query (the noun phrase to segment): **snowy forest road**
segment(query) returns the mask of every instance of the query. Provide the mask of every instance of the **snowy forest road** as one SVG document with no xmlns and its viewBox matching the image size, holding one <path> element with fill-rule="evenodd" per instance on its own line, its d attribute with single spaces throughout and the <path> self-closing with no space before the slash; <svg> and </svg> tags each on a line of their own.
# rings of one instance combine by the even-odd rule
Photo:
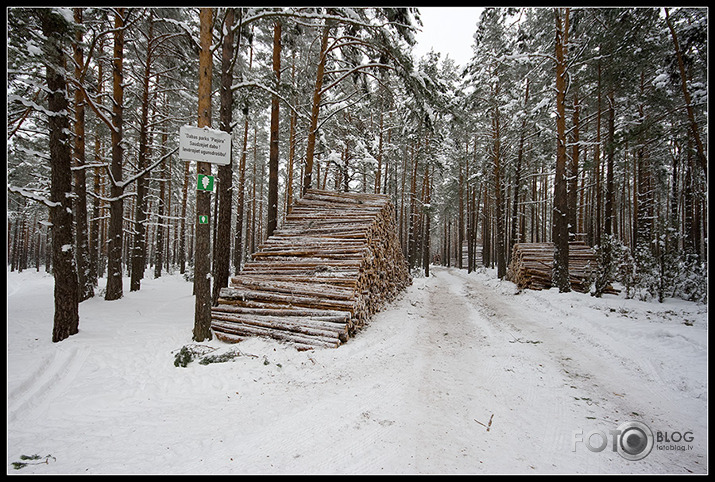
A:
<svg viewBox="0 0 715 482">
<path fill-rule="evenodd" d="M 488 286 L 461 270 L 436 268 L 430 280 L 418 280 L 403 300 L 411 325 L 403 350 L 412 360 L 396 378 L 404 385 L 404 417 L 398 421 L 413 442 L 409 467 L 418 473 L 542 473 L 546 472 L 635 473 L 699 472 L 706 463 L 703 444 L 698 452 L 655 452 L 641 461 L 628 461 L 610 449 L 594 453 L 578 441 L 597 429 L 607 434 L 626 421 L 639 420 L 658 428 L 687 428 L 692 413 L 668 396 L 672 389 L 653 369 L 651 359 L 632 359 L 642 352 L 635 346 L 629 353 L 627 344 L 622 350 L 613 341 L 623 335 L 578 328 L 584 321 L 577 318 L 583 307 L 574 307 L 574 300 L 589 304 L 592 298 L 581 294 L 565 295 L 563 304 L 538 305 L 553 298 L 519 294 L 511 284 Z M 383 321 L 379 317 L 370 329 L 377 329 Z M 599 445 L 598 434 L 590 441 L 593 446 Z"/>
</svg>

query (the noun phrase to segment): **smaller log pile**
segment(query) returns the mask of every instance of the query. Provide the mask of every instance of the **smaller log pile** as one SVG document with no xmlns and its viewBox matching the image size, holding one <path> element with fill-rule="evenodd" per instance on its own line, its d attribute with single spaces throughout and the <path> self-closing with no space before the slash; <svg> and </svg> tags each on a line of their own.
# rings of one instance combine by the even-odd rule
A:
<svg viewBox="0 0 715 482">
<path fill-rule="evenodd" d="M 511 261 L 507 270 L 506 279 L 515 283 L 520 288 L 527 288 L 535 290 L 548 289 L 552 287 L 552 273 L 554 260 L 555 248 L 553 243 L 516 243 L 513 249 Z M 569 247 L 569 278 L 572 290 L 580 292 L 587 292 L 590 287 L 593 272 L 597 267 L 597 260 L 595 251 L 583 242 L 570 242 Z M 605 292 L 609 293 L 617 293 L 610 285 Z"/>
<path fill-rule="evenodd" d="M 345 342 L 372 315 L 410 283 L 409 271 L 397 238 L 393 207 L 387 196 L 381 195 L 309 190 L 303 198 L 294 205 L 283 226 L 275 231 L 245 265 L 241 273 L 230 280 L 229 287 L 220 290 L 217 306 L 212 307 L 212 329 L 219 339 L 229 342 L 236 342 L 247 336 L 265 336 L 294 343 L 299 350 L 320 346 L 336 347 Z"/>
</svg>

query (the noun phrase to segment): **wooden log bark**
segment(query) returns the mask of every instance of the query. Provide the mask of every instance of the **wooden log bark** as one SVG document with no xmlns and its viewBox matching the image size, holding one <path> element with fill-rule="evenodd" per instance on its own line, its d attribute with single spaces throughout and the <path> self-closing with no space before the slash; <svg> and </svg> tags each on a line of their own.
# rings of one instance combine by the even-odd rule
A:
<svg viewBox="0 0 715 482">
<path fill-rule="evenodd" d="M 385 195 L 347 193 L 313 190 L 308 190 L 303 198 L 294 204 L 283 225 L 261 245 L 237 276 L 232 277 L 228 288 L 221 289 L 217 305 L 212 308 L 212 328 L 219 339 L 235 342 L 246 336 L 268 336 L 293 343 L 300 348 L 312 346 L 337 346 L 345 341 L 372 316 L 411 282 L 397 235 L 393 206 Z"/>
<path fill-rule="evenodd" d="M 538 290 L 551 288 L 553 280 L 554 245 L 550 243 L 516 243 L 513 248 L 512 259 L 507 271 L 506 279 L 515 283 L 518 287 Z M 568 274 L 571 287 L 574 291 L 585 292 L 590 288 L 591 277 L 598 264 L 595 251 L 583 242 L 571 242 L 569 246 L 569 270 Z M 618 293 L 615 289 L 609 286 L 608 293 Z"/>
</svg>

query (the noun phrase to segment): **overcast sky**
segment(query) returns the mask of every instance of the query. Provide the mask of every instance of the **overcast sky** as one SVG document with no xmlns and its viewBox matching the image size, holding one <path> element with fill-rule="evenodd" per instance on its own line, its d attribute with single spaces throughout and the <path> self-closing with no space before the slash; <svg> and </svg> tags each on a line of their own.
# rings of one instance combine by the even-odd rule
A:
<svg viewBox="0 0 715 482">
<path fill-rule="evenodd" d="M 419 7 L 420 15 L 423 24 L 422 31 L 415 36 L 418 42 L 414 49 L 415 57 L 419 59 L 433 48 L 437 52 L 442 52 L 442 59 L 447 55 L 462 67 L 470 60 L 472 55 L 473 35 L 476 30 L 476 26 L 482 7 Z"/>
</svg>

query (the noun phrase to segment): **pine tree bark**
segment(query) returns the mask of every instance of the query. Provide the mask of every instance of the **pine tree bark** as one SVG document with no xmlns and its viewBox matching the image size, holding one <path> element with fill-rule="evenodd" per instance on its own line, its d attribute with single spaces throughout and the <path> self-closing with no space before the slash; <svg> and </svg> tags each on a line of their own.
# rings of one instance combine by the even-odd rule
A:
<svg viewBox="0 0 715 482">
<path fill-rule="evenodd" d="M 269 170 L 267 224 L 267 230 L 266 235 L 271 236 L 277 227 L 278 209 L 278 168 L 279 146 L 279 119 L 280 115 L 279 106 L 279 97 L 274 93 L 271 100 L 270 142 L 269 151 Z M 280 83 L 281 53 L 281 22 L 277 19 L 274 23 L 273 50 L 273 54 L 272 63 L 275 86 L 274 91 L 278 91 Z"/>
<path fill-rule="evenodd" d="M 38 9 L 40 19 L 45 40 L 45 57 L 46 79 L 48 91 L 48 110 L 51 114 L 48 119 L 51 172 L 50 203 L 50 221 L 52 225 L 52 260 L 54 280 L 54 302 L 55 306 L 52 341 L 59 342 L 78 332 L 79 322 L 78 299 L 78 282 L 74 254 L 72 247 L 72 201 L 69 195 L 72 191 L 71 154 L 69 139 L 69 107 L 66 95 L 67 83 L 65 77 L 66 63 L 63 51 L 63 37 L 68 35 L 69 27 L 64 18 L 49 9 Z"/>
<path fill-rule="evenodd" d="M 606 149 L 606 194 L 604 218 L 604 234 L 609 236 L 614 234 L 613 224 L 614 218 L 613 209 L 615 193 L 614 192 L 614 165 L 615 143 L 615 92 L 611 90 L 608 96 L 608 127 Z"/>
<path fill-rule="evenodd" d="M 85 159 L 85 101 L 82 89 L 77 87 L 74 93 L 75 115 L 74 132 L 75 136 L 74 149 L 75 164 L 77 168 L 74 172 L 74 191 L 76 198 L 74 205 L 75 209 L 75 229 L 77 268 L 79 288 L 79 302 L 83 301 L 94 296 L 94 284 L 90 275 L 90 262 L 88 236 L 87 203 Z M 82 28 L 77 28 L 75 34 L 75 41 L 73 45 L 73 50 L 75 65 L 74 73 L 77 83 L 82 81 L 83 52 L 81 47 L 82 37 Z M 82 22 L 82 8 L 74 8 L 74 21 L 80 26 Z"/>
<path fill-rule="evenodd" d="M 431 235 L 431 217 L 430 213 L 431 199 L 431 185 L 430 166 L 428 161 L 425 167 L 425 176 L 424 185 L 425 183 L 424 214 L 425 218 L 424 225 L 422 255 L 422 263 L 426 278 L 429 277 L 429 271 L 431 247 L 430 241 Z"/>
<path fill-rule="evenodd" d="M 161 177 L 159 181 L 159 192 L 157 216 L 156 256 L 155 254 L 154 279 L 161 277 L 163 265 L 165 261 L 164 253 L 165 249 L 165 244 L 168 237 L 166 236 L 167 230 L 165 223 L 167 211 L 166 206 L 167 189 L 166 185 L 168 181 L 169 174 L 168 167 L 168 160 L 164 159 L 161 164 Z M 166 148 L 168 140 L 168 134 L 165 128 L 162 134 L 161 149 L 161 154 L 163 158 L 166 154 Z"/>
<path fill-rule="evenodd" d="M 555 248 L 554 269 L 554 281 L 560 292 L 570 292 L 569 272 L 568 217 L 568 208 L 566 174 L 566 132 L 565 125 L 566 63 L 569 25 L 569 9 L 566 7 L 563 17 L 559 7 L 555 10 L 556 26 L 556 43 L 555 47 L 556 65 L 557 150 L 555 184 L 554 189 L 554 205 L 552 221 L 553 230 L 552 235 Z"/>
<path fill-rule="evenodd" d="M 572 139 L 572 153 L 569 165 L 567 186 L 568 190 L 568 235 L 570 241 L 575 241 L 578 230 L 577 221 L 578 170 L 580 149 L 579 143 L 580 139 L 580 127 L 579 122 L 580 106 L 577 92 L 574 92 Z"/>
<path fill-rule="evenodd" d="M 303 195 L 312 187 L 312 176 L 319 111 L 322 95 L 322 90 L 324 74 L 327 57 L 328 42 L 330 29 L 329 24 L 325 24 L 321 40 L 321 47 L 319 61 L 316 76 L 316 81 L 313 96 L 313 102 L 311 112 L 310 125 L 308 135 L 306 152 L 305 169 L 303 183 Z"/>
<path fill-rule="evenodd" d="M 295 111 L 291 109 L 289 124 L 289 150 L 287 174 L 287 184 L 285 202 L 285 215 L 290 214 L 292 208 L 293 202 L 294 165 L 296 141 L 296 133 L 297 115 Z M 291 82 L 294 87 L 295 85 L 295 60 L 292 61 L 291 68 Z"/>
<path fill-rule="evenodd" d="M 134 236 L 131 259 L 130 291 L 136 291 L 140 289 L 141 280 L 143 277 L 146 260 L 146 232 L 147 202 L 146 198 L 147 184 L 146 176 L 141 176 L 136 182 L 135 216 L 134 225 Z M 142 81 L 142 90 L 139 133 L 139 147 L 137 167 L 140 172 L 147 167 L 148 147 L 149 111 L 149 91 L 150 85 L 153 44 L 153 13 L 151 9 L 148 20 L 149 26 L 147 37 L 147 53 Z"/>
<path fill-rule="evenodd" d="M 602 207 L 603 203 L 602 196 L 601 153 L 601 134 L 602 100 L 601 73 L 602 71 L 601 62 L 599 59 L 597 70 L 597 98 L 596 133 L 596 140 L 594 148 L 595 206 L 595 219 L 592 220 L 593 228 L 593 241 L 595 245 L 601 245 L 602 225 Z"/>
<path fill-rule="evenodd" d="M 234 247 L 234 270 L 237 275 L 241 270 L 241 265 L 243 258 L 244 247 L 248 242 L 248 228 L 245 243 L 243 241 L 243 232 L 245 205 L 245 180 L 246 164 L 247 148 L 249 125 L 249 106 L 247 101 L 243 109 L 244 119 L 244 130 L 239 168 L 238 193 L 236 221 L 236 229 Z M 249 52 L 249 63 L 248 70 L 252 68 L 253 53 L 252 43 Z"/>
<path fill-rule="evenodd" d="M 493 110 L 492 117 L 493 155 L 493 172 L 494 178 L 495 200 L 496 232 L 496 251 L 497 275 L 501 279 L 506 275 L 505 236 L 504 213 L 505 205 L 502 185 L 501 150 L 501 129 L 499 109 L 496 105 Z M 495 95 L 499 95 L 499 87 L 497 84 L 497 89 Z"/>
<path fill-rule="evenodd" d="M 211 205 L 210 193 L 205 191 L 196 191 L 196 224 L 194 274 L 195 312 L 193 335 L 193 340 L 199 342 L 212 339 L 210 328 L 211 320 L 210 248 L 210 224 L 202 222 L 202 216 L 209 216 Z M 200 39 L 198 105 L 198 127 L 211 127 L 211 85 L 213 64 L 211 51 L 213 16 L 213 8 L 200 8 Z M 204 162 L 197 162 L 197 174 L 211 175 L 211 164 Z"/>
<path fill-rule="evenodd" d="M 231 155 L 231 163 L 227 165 L 221 165 L 218 169 L 218 212 L 214 248 L 213 275 L 212 305 L 217 303 L 219 290 L 228 286 L 228 280 L 230 268 L 231 240 L 232 183 L 233 173 L 232 153 Z M 225 16 L 224 29 L 225 33 L 222 46 L 221 86 L 220 95 L 220 129 L 225 132 L 232 133 L 233 94 L 231 87 L 233 80 L 234 36 L 233 29 L 235 14 L 233 8 L 228 8 Z"/>
<path fill-rule="evenodd" d="M 665 16 L 667 24 L 671 34 L 677 59 L 681 82 L 681 88 L 683 93 L 687 115 L 689 120 L 690 130 L 696 146 L 698 164 L 702 169 L 707 178 L 707 160 L 702 141 L 700 137 L 699 128 L 695 119 L 690 94 L 687 85 L 687 76 L 684 62 L 677 35 L 670 19 L 668 8 L 665 8 Z"/>
<path fill-rule="evenodd" d="M 518 211 L 520 195 L 522 166 L 523 161 L 524 145 L 526 130 L 526 117 L 524 117 L 521 125 L 516 167 L 514 177 L 514 181 L 512 205 L 512 219 L 510 243 L 507 252 L 509 258 L 514 246 L 518 241 L 519 236 L 518 221 Z M 527 78 L 525 89 L 524 102 L 524 108 L 526 111 L 526 107 L 529 97 L 529 82 Z"/>
<path fill-rule="evenodd" d="M 121 184 L 122 179 L 123 149 L 122 143 L 123 135 L 123 104 L 124 82 L 123 68 L 124 46 L 124 22 L 125 8 L 117 8 L 115 12 L 114 29 L 114 42 L 112 68 L 113 72 L 113 98 L 111 140 L 112 146 L 110 201 L 110 215 L 108 239 L 108 267 L 105 300 L 109 301 L 119 299 L 123 296 L 122 264 L 123 248 L 123 214 L 124 208 L 122 195 L 123 191 Z"/>
<path fill-rule="evenodd" d="M 456 238 L 458 247 L 456 256 L 456 260 L 458 269 L 464 269 L 463 263 L 462 250 L 465 234 L 465 222 L 464 218 L 465 214 L 464 204 L 465 188 L 464 169 L 460 161 L 459 166 L 458 193 L 458 221 L 457 226 L 458 232 Z"/>
<path fill-rule="evenodd" d="M 186 240 L 186 222 L 188 198 L 188 194 L 190 182 L 190 164 L 186 161 L 184 164 L 184 179 L 182 195 L 180 228 L 178 231 L 177 236 L 179 236 L 179 256 L 180 275 L 185 273 L 187 257 Z"/>
</svg>

